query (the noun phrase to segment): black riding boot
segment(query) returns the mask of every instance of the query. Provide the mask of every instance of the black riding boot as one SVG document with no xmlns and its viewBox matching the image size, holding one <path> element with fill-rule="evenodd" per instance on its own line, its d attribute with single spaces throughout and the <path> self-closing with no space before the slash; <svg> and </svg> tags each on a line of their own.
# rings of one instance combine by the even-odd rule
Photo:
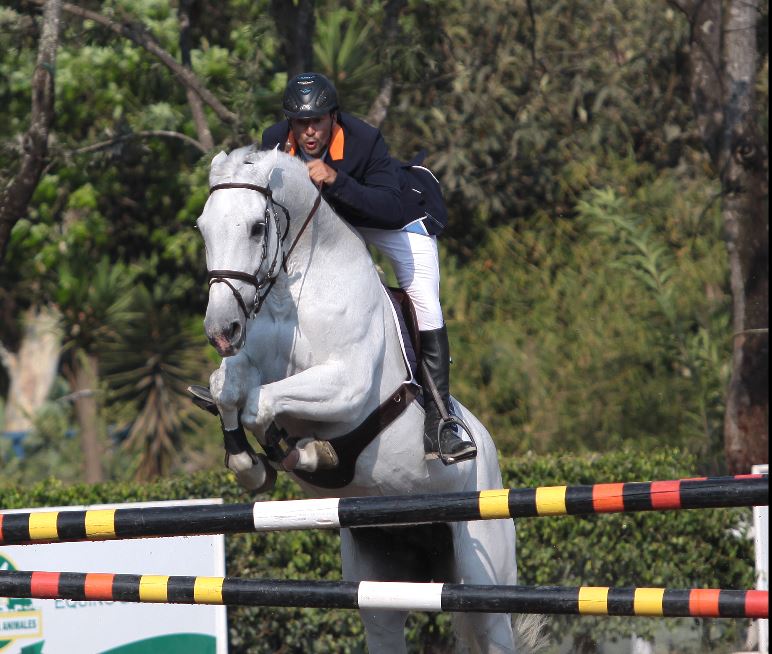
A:
<svg viewBox="0 0 772 654">
<path fill-rule="evenodd" d="M 437 454 L 446 465 L 473 458 L 477 455 L 477 449 L 473 442 L 463 440 L 459 434 L 459 427 L 452 421 L 440 430 L 441 414 L 425 382 L 425 420 L 424 443 L 427 454 Z M 453 416 L 449 390 L 449 345 L 446 326 L 442 328 L 420 332 L 422 359 L 437 389 L 445 409 L 449 415 Z"/>
</svg>

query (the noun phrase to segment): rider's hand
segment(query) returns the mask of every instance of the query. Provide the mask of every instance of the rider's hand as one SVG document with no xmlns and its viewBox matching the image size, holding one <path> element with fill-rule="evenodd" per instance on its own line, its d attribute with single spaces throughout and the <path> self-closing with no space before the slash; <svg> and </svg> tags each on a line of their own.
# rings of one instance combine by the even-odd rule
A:
<svg viewBox="0 0 772 654">
<path fill-rule="evenodd" d="M 322 184 L 332 185 L 335 181 L 337 176 L 337 171 L 320 159 L 315 159 L 307 162 L 307 166 L 311 180 L 317 185 Z"/>
</svg>

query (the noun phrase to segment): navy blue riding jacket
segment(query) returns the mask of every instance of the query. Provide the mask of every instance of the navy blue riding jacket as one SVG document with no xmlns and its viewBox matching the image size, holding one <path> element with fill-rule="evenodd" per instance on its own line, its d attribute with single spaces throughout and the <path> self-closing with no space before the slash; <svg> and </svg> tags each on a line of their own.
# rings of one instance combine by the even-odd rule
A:
<svg viewBox="0 0 772 654">
<path fill-rule="evenodd" d="M 403 173 L 400 162 L 391 157 L 380 130 L 347 113 L 339 112 L 337 123 L 333 128 L 327 153 L 324 162 L 336 170 L 337 176 L 333 184 L 324 186 L 322 192 L 325 199 L 337 213 L 351 224 L 357 226 L 384 229 L 400 229 L 418 218 L 403 203 L 402 198 L 410 182 Z M 298 154 L 298 148 L 290 129 L 289 120 L 284 120 L 263 131 L 261 149 L 272 149 L 277 146 L 291 154 Z"/>
</svg>

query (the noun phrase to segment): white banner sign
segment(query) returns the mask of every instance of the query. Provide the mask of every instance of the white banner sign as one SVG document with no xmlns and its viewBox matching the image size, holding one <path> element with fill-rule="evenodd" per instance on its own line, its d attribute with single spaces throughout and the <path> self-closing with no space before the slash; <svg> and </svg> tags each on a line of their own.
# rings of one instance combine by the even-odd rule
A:
<svg viewBox="0 0 772 654">
<path fill-rule="evenodd" d="M 0 654 L 225 654 L 227 650 L 226 608 L 222 606 L 148 604 L 97 601 L 43 600 L 0 597 Z M 225 577 L 224 536 L 205 536 L 19 546 L 0 546 L 0 569 L 33 571 L 204 576 Z M 160 502 L 81 507 L 61 507 L 27 510 L 46 511 L 171 506 L 221 503 L 221 500 L 191 500 L 179 502 Z"/>
</svg>

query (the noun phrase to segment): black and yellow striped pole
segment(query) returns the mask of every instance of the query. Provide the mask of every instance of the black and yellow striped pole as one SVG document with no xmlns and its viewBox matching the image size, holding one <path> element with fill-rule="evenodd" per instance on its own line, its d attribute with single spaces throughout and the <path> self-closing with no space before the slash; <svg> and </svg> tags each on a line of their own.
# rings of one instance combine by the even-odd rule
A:
<svg viewBox="0 0 772 654">
<path fill-rule="evenodd" d="M 0 597 L 154 603 L 364 609 L 389 609 L 415 611 L 519 613 L 669 617 L 768 618 L 768 592 L 751 590 L 685 589 L 643 588 L 494 586 L 438 583 L 309 581 L 63 572 L 0 571 Z"/>
<path fill-rule="evenodd" d="M 737 476 L 679 480 L 488 490 L 478 492 L 400 496 L 337 498 L 259 502 L 252 504 L 183 506 L 46 512 L 0 513 L 0 545 L 10 545 L 58 542 L 288 530 L 383 526 L 511 518 L 768 505 L 768 475 L 741 475 Z"/>
</svg>

